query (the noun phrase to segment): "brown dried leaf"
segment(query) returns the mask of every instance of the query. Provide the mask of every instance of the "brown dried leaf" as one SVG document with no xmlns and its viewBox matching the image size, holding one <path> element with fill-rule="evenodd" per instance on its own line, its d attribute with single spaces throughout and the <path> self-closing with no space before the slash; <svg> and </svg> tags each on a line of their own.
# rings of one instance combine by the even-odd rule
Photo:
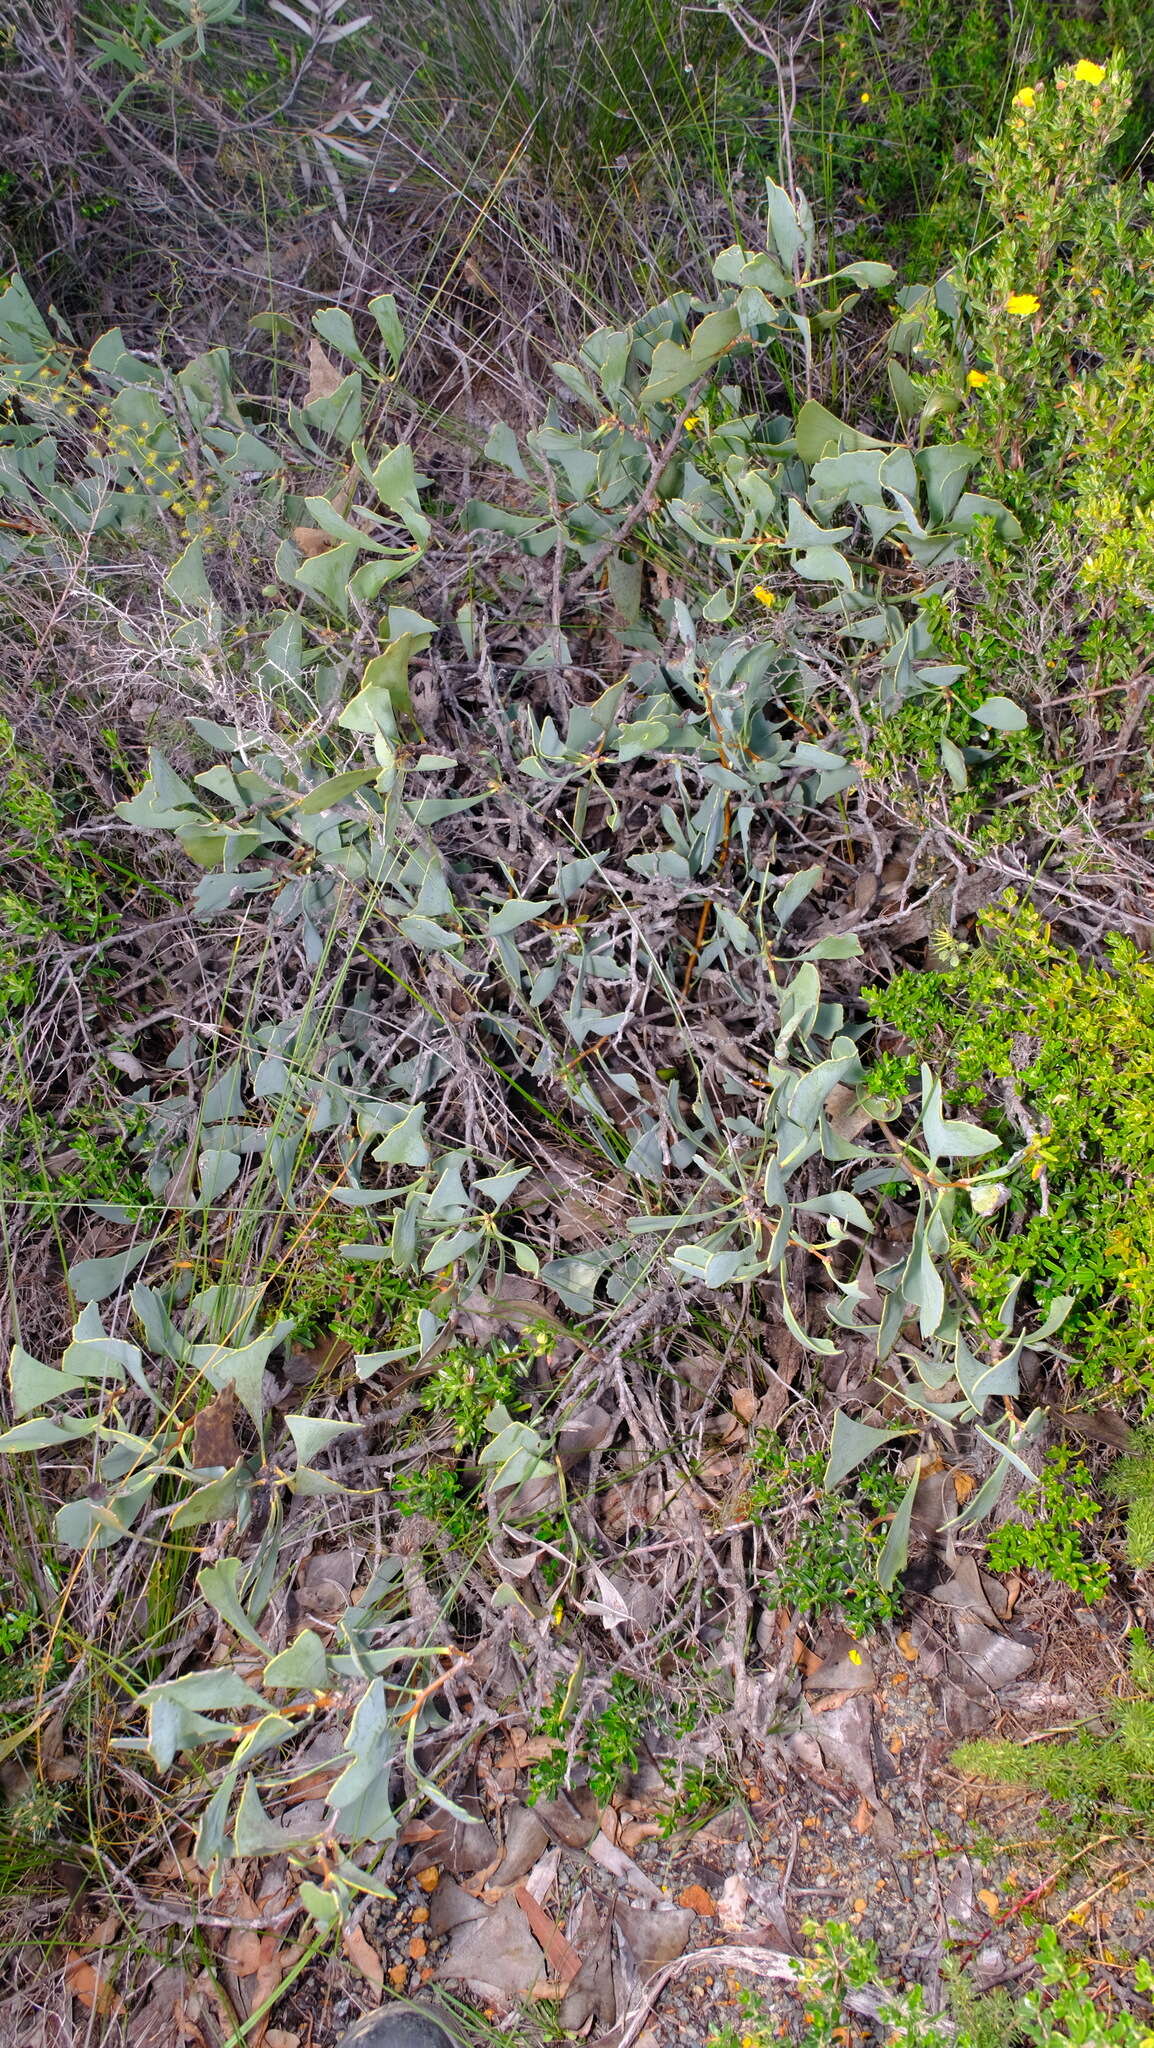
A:
<svg viewBox="0 0 1154 2048">
<path fill-rule="evenodd" d="M 368 1983 L 380 1991 L 384 1983 L 384 1968 L 380 1957 L 359 1925 L 348 1925 L 343 1929 L 342 1944 L 346 1956 Z"/>
<path fill-rule="evenodd" d="M 227 1472 L 237 1463 L 241 1455 L 234 1428 L 237 1402 L 235 1385 L 228 1383 L 196 1414 L 192 1434 L 192 1464 L 197 1470 L 219 1467 Z"/>
<path fill-rule="evenodd" d="M 313 559 L 332 549 L 336 544 L 334 538 L 322 529 L 306 525 L 291 528 L 291 539 L 302 556 L 306 559 Z"/>
<path fill-rule="evenodd" d="M 582 1957 L 569 1943 L 562 1929 L 525 1886 L 520 1884 L 513 1895 L 525 1915 L 532 1933 L 544 1953 L 546 1967 L 559 1989 L 563 1997 L 581 1969 Z"/>
<path fill-rule="evenodd" d="M 307 358 L 309 378 L 304 404 L 309 405 L 320 399 L 333 396 L 343 380 L 341 372 L 331 361 L 316 337 L 310 339 Z"/>
<path fill-rule="evenodd" d="M 65 1958 L 64 1979 L 69 1992 L 91 2011 L 105 2017 L 121 2007 L 122 2002 L 107 1974 L 105 1963 L 94 1964 L 74 1949 Z"/>
</svg>

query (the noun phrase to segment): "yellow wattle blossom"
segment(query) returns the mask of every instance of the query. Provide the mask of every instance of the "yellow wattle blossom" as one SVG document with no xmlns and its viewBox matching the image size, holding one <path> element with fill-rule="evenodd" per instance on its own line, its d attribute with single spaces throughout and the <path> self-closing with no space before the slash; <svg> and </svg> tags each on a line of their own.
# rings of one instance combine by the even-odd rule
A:
<svg viewBox="0 0 1154 2048">
<path fill-rule="evenodd" d="M 1013 293 L 1006 299 L 1005 310 L 1013 315 L 1020 317 L 1027 317 L 1040 311 L 1041 303 L 1037 296 L 1031 293 Z"/>
<path fill-rule="evenodd" d="M 974 369 L 970 369 L 967 374 L 966 382 L 971 388 L 976 389 L 980 388 L 989 382 L 989 373 Z"/>
<path fill-rule="evenodd" d="M 1074 67 L 1074 77 L 1077 81 L 1099 86 L 1107 76 L 1105 67 L 1089 60 L 1080 60 Z"/>
<path fill-rule="evenodd" d="M 1036 92 L 1034 88 L 1028 86 L 1023 88 L 1013 96 L 1011 104 L 1015 107 L 1032 110 L 1036 104 Z"/>
<path fill-rule="evenodd" d="M 776 594 L 763 585 L 759 584 L 753 587 L 752 596 L 768 609 L 778 602 Z"/>
</svg>

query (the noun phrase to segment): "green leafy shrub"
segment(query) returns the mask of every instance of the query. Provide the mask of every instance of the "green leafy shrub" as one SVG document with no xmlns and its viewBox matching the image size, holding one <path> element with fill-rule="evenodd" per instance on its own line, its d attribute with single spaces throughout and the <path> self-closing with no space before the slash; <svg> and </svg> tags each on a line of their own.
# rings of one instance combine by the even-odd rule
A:
<svg viewBox="0 0 1154 2048">
<path fill-rule="evenodd" d="M 1085 1465 L 1065 1444 L 1047 1451 L 1040 1477 L 1038 1495 L 1026 1500 L 1027 1521 L 1007 1521 L 991 1531 L 987 1539 L 987 1554 L 994 1569 L 1001 1572 L 1032 1570 L 1042 1572 L 1078 1593 L 1088 1604 L 1106 1597 L 1111 1582 L 1108 1561 L 1089 1554 L 1083 1532 L 1101 1515 L 1101 1506 L 1092 1489 Z"/>
<path fill-rule="evenodd" d="M 905 973 L 869 999 L 875 1015 L 908 1036 L 920 1056 L 940 1062 L 957 1097 L 1024 1141 L 1025 1149 L 1001 1210 L 966 1225 L 955 1248 L 958 1273 L 986 1315 L 1018 1275 L 1044 1300 L 1057 1293 L 1077 1298 L 1065 1331 L 1081 1381 L 1122 1396 L 1154 1390 L 1148 1367 L 1154 1315 L 1154 965 L 1126 938 L 1108 940 L 1108 963 L 1085 961 L 1056 941 L 1035 909 L 1011 897 L 979 914 L 977 942 L 956 968 L 938 973 Z"/>
</svg>

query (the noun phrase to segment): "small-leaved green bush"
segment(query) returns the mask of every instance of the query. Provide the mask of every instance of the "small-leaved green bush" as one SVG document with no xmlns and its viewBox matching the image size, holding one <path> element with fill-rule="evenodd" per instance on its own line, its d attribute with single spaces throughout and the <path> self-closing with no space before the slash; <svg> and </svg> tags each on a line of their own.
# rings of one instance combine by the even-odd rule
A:
<svg viewBox="0 0 1154 2048">
<path fill-rule="evenodd" d="M 1106 962 L 1082 958 L 1057 940 L 1035 909 L 1011 896 L 979 914 L 977 943 L 948 971 L 903 974 L 870 998 L 873 1014 L 908 1037 L 918 1056 L 940 1062 L 958 1099 L 1025 1141 L 1025 1152 L 1002 1209 L 967 1224 L 955 1243 L 956 1271 L 984 1315 L 992 1313 L 1015 1275 L 1025 1279 L 1039 1299 L 1066 1293 L 1076 1298 L 1063 1335 L 1080 1382 L 1124 1398 L 1138 1392 L 1154 1395 L 1149 1362 L 1154 1332 L 1154 965 L 1126 938 L 1110 939 Z"/>
</svg>

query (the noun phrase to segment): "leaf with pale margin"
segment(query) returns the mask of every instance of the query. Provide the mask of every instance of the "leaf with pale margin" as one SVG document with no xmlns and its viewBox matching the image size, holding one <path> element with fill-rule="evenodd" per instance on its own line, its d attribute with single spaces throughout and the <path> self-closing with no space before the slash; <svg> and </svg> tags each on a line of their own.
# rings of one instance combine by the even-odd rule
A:
<svg viewBox="0 0 1154 2048">
<path fill-rule="evenodd" d="M 31 1451 L 52 1447 L 91 1434 L 97 1426 L 95 1418 L 65 1418 L 55 1421 L 45 1417 L 19 1423 L 0 1437 L 0 1452 Z"/>
<path fill-rule="evenodd" d="M 921 1475 L 919 1471 L 914 1474 L 892 1519 L 883 1549 L 877 1562 L 876 1573 L 879 1584 L 888 1591 L 905 1568 L 908 1561 L 909 1545 L 912 1516 Z"/>
<path fill-rule="evenodd" d="M 828 1460 L 822 1483 L 826 1490 L 834 1490 L 855 1470 L 885 1444 L 908 1432 L 900 1427 L 879 1429 L 852 1418 L 839 1408 L 835 1411 Z"/>
<path fill-rule="evenodd" d="M 18 1345 L 14 1345 L 11 1354 L 9 1372 L 13 1415 L 18 1418 L 63 1396 L 84 1386 L 83 1378 L 47 1367 L 27 1353 Z"/>
<path fill-rule="evenodd" d="M 260 1799 L 255 1778 L 250 1775 L 246 1780 L 234 1819 L 233 1830 L 234 1855 L 241 1857 L 283 1853 L 287 1848 L 304 1846 L 315 1841 L 322 1832 L 320 1828 L 294 1830 L 292 1824 L 283 1825 L 268 1815 Z"/>
<path fill-rule="evenodd" d="M 999 1137 L 974 1124 L 946 1119 L 942 1114 L 942 1082 L 923 1064 L 921 1068 L 922 1102 L 922 1130 L 926 1154 L 932 1164 L 944 1156 L 948 1158 L 979 1158 L 998 1148 L 1001 1142 Z"/>
<path fill-rule="evenodd" d="M 117 1293 L 127 1279 L 147 1258 L 154 1248 L 155 1239 L 111 1256 L 79 1261 L 68 1269 L 68 1285 L 78 1301 L 88 1303 L 101 1301 Z"/>
<path fill-rule="evenodd" d="M 305 1628 L 294 1640 L 292 1644 L 269 1662 L 261 1679 L 265 1689 L 278 1688 L 322 1691 L 328 1683 L 328 1667 L 324 1647 L 320 1637 L 312 1628 Z"/>
<path fill-rule="evenodd" d="M 257 1631 L 240 1598 L 237 1582 L 245 1568 L 241 1560 L 235 1557 L 227 1557 L 214 1565 L 205 1567 L 197 1575 L 197 1585 L 201 1595 L 237 1635 L 264 1654 L 267 1650 L 267 1644 Z"/>
<path fill-rule="evenodd" d="M 298 1414 L 286 1414 L 285 1420 L 301 1464 L 307 1464 L 319 1452 L 341 1435 L 361 1433 L 363 1425 L 359 1423 L 316 1418 Z"/>
</svg>

